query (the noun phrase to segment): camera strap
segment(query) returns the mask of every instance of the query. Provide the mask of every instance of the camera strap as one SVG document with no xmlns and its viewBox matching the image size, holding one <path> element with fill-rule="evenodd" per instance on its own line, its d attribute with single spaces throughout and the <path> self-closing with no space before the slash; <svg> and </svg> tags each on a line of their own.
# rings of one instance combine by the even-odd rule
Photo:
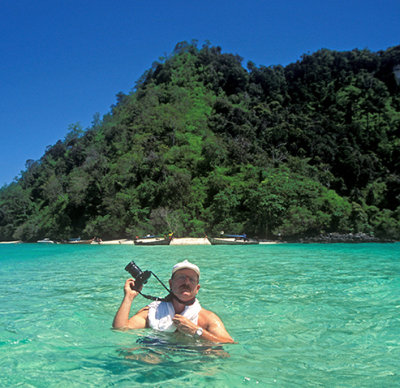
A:
<svg viewBox="0 0 400 388">
<path fill-rule="evenodd" d="M 166 301 L 167 297 L 164 298 L 156 297 L 149 295 L 144 294 L 137 290 L 141 296 L 142 296 L 147 299 L 155 301 Z"/>
</svg>

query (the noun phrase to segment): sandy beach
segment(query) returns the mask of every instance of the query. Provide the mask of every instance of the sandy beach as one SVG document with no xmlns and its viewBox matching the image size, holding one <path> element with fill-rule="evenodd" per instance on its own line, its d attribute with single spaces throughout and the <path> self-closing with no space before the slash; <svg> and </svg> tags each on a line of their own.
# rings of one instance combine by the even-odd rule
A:
<svg viewBox="0 0 400 388">
<path fill-rule="evenodd" d="M 122 239 L 118 240 L 112 240 L 97 242 L 94 241 L 90 244 L 95 245 L 133 245 L 134 243 L 134 241 L 129 239 Z"/>
<path fill-rule="evenodd" d="M 206 238 L 198 238 L 189 237 L 185 238 L 173 238 L 170 244 L 171 245 L 211 245 L 210 241 Z M 134 240 L 125 239 L 121 239 L 119 240 L 108 240 L 100 242 L 101 243 L 94 242 L 91 244 L 108 245 L 117 245 L 121 244 L 130 245 L 134 244 Z"/>
<path fill-rule="evenodd" d="M 170 244 L 171 245 L 181 246 L 184 245 L 211 245 L 211 244 L 208 238 L 204 237 L 205 238 L 186 237 L 184 238 L 173 238 Z M 93 242 L 92 244 L 108 245 L 129 244 L 134 244 L 134 240 L 122 239 L 120 240 L 115 240 L 103 241 L 99 243 L 97 243 Z M 283 242 L 277 241 L 260 241 L 259 244 L 279 244 Z"/>
<path fill-rule="evenodd" d="M 206 237 L 202 238 L 193 238 L 189 237 L 187 238 L 173 238 L 170 244 L 171 245 L 211 245 L 210 241 Z"/>
<path fill-rule="evenodd" d="M 211 245 L 210 241 L 206 238 L 195 238 L 190 237 L 186 238 L 175 238 L 171 241 L 170 245 Z M 99 242 L 92 241 L 89 245 L 134 245 L 134 240 L 130 239 L 117 239 L 115 240 L 107 240 Z M 24 243 L 21 241 L 4 241 L 0 243 L 1 244 L 13 244 Z M 75 245 L 72 242 L 71 245 Z"/>
<path fill-rule="evenodd" d="M 186 237 L 184 238 L 173 238 L 170 244 L 171 245 L 211 245 L 209 239 L 205 237 L 203 238 Z M 134 240 L 130 239 L 118 239 L 114 240 L 107 240 L 99 242 L 92 242 L 91 245 L 134 245 Z M 21 241 L 4 241 L 0 243 L 1 244 L 15 244 L 24 243 Z M 277 241 L 260 241 L 259 244 L 277 244 L 282 243 Z"/>
</svg>

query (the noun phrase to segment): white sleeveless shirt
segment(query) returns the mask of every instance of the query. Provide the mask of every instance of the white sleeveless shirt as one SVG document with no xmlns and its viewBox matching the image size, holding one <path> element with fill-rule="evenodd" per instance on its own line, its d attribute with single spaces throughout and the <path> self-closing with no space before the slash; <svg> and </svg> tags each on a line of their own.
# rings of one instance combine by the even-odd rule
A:
<svg viewBox="0 0 400 388">
<path fill-rule="evenodd" d="M 149 304 L 148 319 L 149 324 L 150 328 L 160 331 L 173 332 L 177 329 L 176 328 L 172 320 L 176 313 L 175 312 L 172 302 L 166 302 L 156 301 Z M 185 307 L 184 311 L 180 314 L 188 319 L 197 325 L 199 313 L 201 309 L 200 304 L 196 298 L 194 303 Z"/>
</svg>

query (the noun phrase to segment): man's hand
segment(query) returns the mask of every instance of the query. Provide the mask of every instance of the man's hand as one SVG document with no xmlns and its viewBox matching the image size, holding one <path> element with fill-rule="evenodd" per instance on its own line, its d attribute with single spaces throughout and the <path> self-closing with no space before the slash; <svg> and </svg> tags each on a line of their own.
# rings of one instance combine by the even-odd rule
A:
<svg viewBox="0 0 400 388">
<path fill-rule="evenodd" d="M 198 326 L 185 317 L 179 314 L 176 314 L 173 319 L 174 324 L 177 328 L 177 330 L 183 333 L 191 335 L 195 335 L 196 332 L 198 328 Z"/>
<path fill-rule="evenodd" d="M 124 287 L 124 291 L 125 297 L 127 297 L 131 300 L 132 300 L 140 293 L 136 290 L 131 289 L 134 287 L 135 283 L 134 279 L 132 278 L 130 278 L 126 280 Z M 142 286 L 140 289 L 141 290 Z"/>
</svg>

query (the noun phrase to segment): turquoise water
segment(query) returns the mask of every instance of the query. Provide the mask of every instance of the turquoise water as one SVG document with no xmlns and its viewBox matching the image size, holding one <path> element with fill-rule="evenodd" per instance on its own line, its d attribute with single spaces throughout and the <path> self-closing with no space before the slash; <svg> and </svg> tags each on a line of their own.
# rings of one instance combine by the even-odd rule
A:
<svg viewBox="0 0 400 388">
<path fill-rule="evenodd" d="M 181 386 L 216 387 L 257 386 L 289 387 L 294 386 L 381 387 L 400 386 L 400 244 L 312 244 L 308 245 L 294 244 L 226 247 L 222 246 L 178 246 L 156 247 L 119 246 L 43 246 L 35 244 L 0 245 L 0 386 L 47 387 L 133 387 L 139 385 L 153 387 Z M 203 306 L 217 313 L 238 344 L 228 345 L 207 352 L 204 345 L 189 338 L 172 335 L 160 335 L 149 330 L 123 332 L 111 330 L 111 323 L 122 299 L 124 281 L 129 276 L 123 269 L 132 258 L 144 270 L 149 269 L 167 283 L 172 265 L 186 258 L 198 264 L 202 272 L 199 299 Z M 153 276 L 145 287 L 145 293 L 160 296 L 166 293 Z M 134 311 L 148 303 L 139 296 L 135 301 Z M 149 337 L 158 339 L 154 345 L 148 344 Z"/>
</svg>

